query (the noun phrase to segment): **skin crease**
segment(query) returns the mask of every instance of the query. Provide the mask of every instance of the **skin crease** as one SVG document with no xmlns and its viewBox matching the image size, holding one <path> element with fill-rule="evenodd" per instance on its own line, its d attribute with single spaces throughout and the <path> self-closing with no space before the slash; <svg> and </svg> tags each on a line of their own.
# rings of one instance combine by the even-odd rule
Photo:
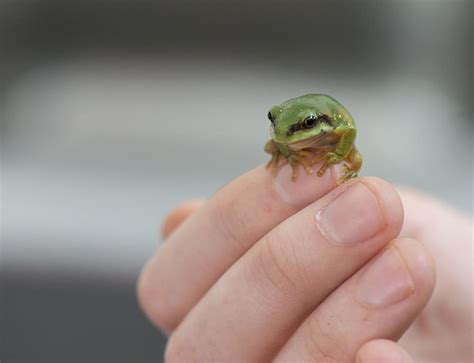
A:
<svg viewBox="0 0 474 363">
<path fill-rule="evenodd" d="M 295 181 L 298 175 L 298 165 L 301 165 L 308 175 L 313 172 L 312 167 L 318 160 L 325 160 L 318 172 L 320 177 L 330 165 L 345 161 L 345 172 L 339 181 L 340 183 L 357 176 L 357 171 L 361 168 L 362 158 L 354 144 L 356 133 L 356 126 L 350 114 L 340 103 L 330 96 L 321 94 L 309 94 L 297 98 L 291 99 L 271 108 L 267 115 L 271 123 L 270 128 L 271 139 L 265 146 L 265 151 L 273 156 L 267 165 L 275 174 L 282 165 L 279 161 L 286 160 L 293 169 L 292 180 Z"/>
<path fill-rule="evenodd" d="M 363 345 L 357 355 L 356 363 L 375 362 L 381 357 L 405 357 L 399 362 L 472 362 L 472 328 L 473 324 L 472 309 L 472 232 L 473 224 L 472 220 L 431 197 L 407 188 L 399 188 L 405 211 L 405 221 L 400 235 L 413 237 L 425 243 L 434 255 L 437 267 L 437 286 L 429 303 L 404 335 L 398 344 L 384 340 L 374 340 Z M 162 237 L 166 240 L 172 231 L 176 228 L 188 217 L 203 205 L 205 200 L 185 202 L 172 211 L 164 221 L 162 229 Z M 411 352 L 412 358 L 406 352 Z M 450 299 L 454 295 L 457 299 Z"/>
</svg>

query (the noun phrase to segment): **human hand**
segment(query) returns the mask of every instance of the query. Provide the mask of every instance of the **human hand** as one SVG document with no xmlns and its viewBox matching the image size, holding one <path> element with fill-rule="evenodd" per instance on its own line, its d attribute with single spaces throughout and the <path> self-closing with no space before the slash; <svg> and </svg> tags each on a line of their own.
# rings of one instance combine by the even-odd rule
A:
<svg viewBox="0 0 474 363">
<path fill-rule="evenodd" d="M 409 189 L 400 188 L 400 192 L 405 210 L 405 216 L 401 235 L 413 237 L 425 244 L 433 255 L 436 263 L 437 277 L 436 287 L 429 303 L 399 342 L 410 352 L 417 362 L 450 362 L 473 362 L 472 348 L 474 319 L 473 312 L 473 223 L 472 219 L 463 215 L 431 197 Z"/>
<path fill-rule="evenodd" d="M 430 298 L 435 278 L 434 266 L 429 252 L 416 240 L 405 238 L 397 239 L 403 220 L 403 209 L 397 193 L 388 183 L 376 178 L 357 178 L 336 188 L 336 181 L 340 177 L 341 167 L 337 165 L 330 168 L 321 178 L 302 176 L 294 184 L 290 180 L 291 169 L 285 165 L 274 179 L 262 166 L 232 181 L 201 206 L 186 204 L 171 214 L 164 226 L 165 242 L 143 270 L 138 287 L 139 300 L 148 317 L 170 336 L 165 357 L 169 362 L 210 361 L 322 361 L 355 362 L 356 355 L 361 362 L 386 361 L 390 355 L 393 362 L 410 362 L 408 355 L 395 343 L 383 339 L 397 340 L 410 325 Z"/>
</svg>

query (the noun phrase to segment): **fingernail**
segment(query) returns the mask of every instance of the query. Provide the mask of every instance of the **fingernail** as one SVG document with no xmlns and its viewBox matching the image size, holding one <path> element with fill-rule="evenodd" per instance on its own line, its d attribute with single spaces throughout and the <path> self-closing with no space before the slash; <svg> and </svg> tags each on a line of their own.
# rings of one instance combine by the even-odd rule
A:
<svg viewBox="0 0 474 363">
<path fill-rule="evenodd" d="M 342 165 L 339 164 L 328 168 L 322 176 L 318 176 L 317 173 L 322 164 L 320 163 L 312 166 L 313 172 L 311 175 L 307 175 L 305 171 L 302 167 L 298 167 L 298 176 L 295 181 L 291 181 L 292 169 L 290 165 L 286 164 L 281 167 L 274 179 L 274 189 L 282 200 L 290 205 L 299 206 L 305 206 L 326 194 L 336 186 L 336 182 L 342 175 Z"/>
<path fill-rule="evenodd" d="M 344 244 L 352 244 L 368 240 L 378 232 L 384 228 L 385 222 L 377 199 L 374 193 L 365 185 L 359 182 L 354 184 L 340 194 L 318 213 L 317 218 L 318 225 L 322 233 L 332 242 Z"/>
<path fill-rule="evenodd" d="M 380 307 L 391 305 L 404 299 L 414 291 L 415 286 L 401 255 L 399 251 L 394 247 L 390 247 L 383 252 L 368 268 L 359 279 L 357 289 L 357 299 L 363 303 L 371 306 Z"/>
</svg>

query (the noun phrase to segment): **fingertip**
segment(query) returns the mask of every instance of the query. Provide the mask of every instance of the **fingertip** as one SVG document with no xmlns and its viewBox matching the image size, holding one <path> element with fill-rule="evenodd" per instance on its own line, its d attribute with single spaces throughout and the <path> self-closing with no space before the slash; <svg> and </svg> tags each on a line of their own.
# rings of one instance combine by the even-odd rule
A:
<svg viewBox="0 0 474 363">
<path fill-rule="evenodd" d="M 383 339 L 377 339 L 364 344 L 357 353 L 356 358 L 356 363 L 413 363 L 414 361 L 406 351 L 394 341 Z"/>
<path fill-rule="evenodd" d="M 402 237 L 393 241 L 392 244 L 400 253 L 404 261 L 415 286 L 415 293 L 423 304 L 419 305 L 422 307 L 429 301 L 434 289 L 436 280 L 436 268 L 434 259 L 431 253 L 424 244 L 415 239 L 406 237 Z"/>
<path fill-rule="evenodd" d="M 150 320 L 166 334 L 171 332 L 174 326 L 168 312 L 168 308 L 165 304 L 164 300 L 159 298 L 162 294 L 160 285 L 156 279 L 157 273 L 156 254 L 143 267 L 136 284 L 136 294 L 139 305 Z M 205 201 L 197 199 L 184 202 L 178 205 L 166 216 L 161 229 L 162 238 L 165 239 L 185 220 L 205 203 Z"/>
<path fill-rule="evenodd" d="M 135 293 L 138 304 L 144 313 L 152 323 L 162 331 L 165 335 L 169 335 L 175 326 L 170 321 L 167 307 L 162 299 L 160 299 L 160 287 L 156 282 L 155 266 L 156 265 L 152 257 L 144 266 L 137 280 Z"/>
<path fill-rule="evenodd" d="M 404 216 L 404 211 L 402 202 L 400 197 L 394 186 L 388 182 L 377 177 L 361 177 L 357 179 L 366 185 L 376 196 L 378 200 L 380 208 L 383 214 L 387 229 L 390 230 L 388 234 L 398 235 L 402 227 Z"/>
</svg>

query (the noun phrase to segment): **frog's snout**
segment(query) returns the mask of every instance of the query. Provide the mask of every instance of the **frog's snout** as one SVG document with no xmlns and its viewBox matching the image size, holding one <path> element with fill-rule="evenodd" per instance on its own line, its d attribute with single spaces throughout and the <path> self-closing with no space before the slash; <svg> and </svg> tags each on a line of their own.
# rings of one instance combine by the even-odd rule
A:
<svg viewBox="0 0 474 363">
<path fill-rule="evenodd" d="M 277 128 L 275 128 L 274 131 L 274 135 L 277 140 L 281 140 L 284 137 L 285 133 L 281 130 Z"/>
<path fill-rule="evenodd" d="M 275 135 L 281 137 L 279 136 L 284 136 L 286 132 L 286 129 L 285 129 L 280 125 L 277 123 L 275 123 L 274 128 L 274 133 Z"/>
</svg>

